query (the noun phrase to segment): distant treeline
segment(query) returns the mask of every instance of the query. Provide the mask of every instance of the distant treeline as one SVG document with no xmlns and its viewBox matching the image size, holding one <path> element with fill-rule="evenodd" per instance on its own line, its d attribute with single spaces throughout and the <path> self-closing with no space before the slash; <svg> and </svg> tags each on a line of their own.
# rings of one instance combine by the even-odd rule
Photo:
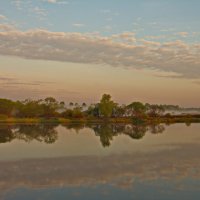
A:
<svg viewBox="0 0 200 200">
<path fill-rule="evenodd" d="M 80 104 L 71 102 L 67 104 L 64 102 L 59 102 L 54 97 L 50 97 L 43 99 L 35 100 L 27 99 L 23 101 L 14 101 L 7 99 L 0 99 L 0 119 L 11 117 L 16 118 L 99 118 L 134 117 L 138 118 L 153 117 L 163 116 L 166 110 L 180 110 L 181 108 L 176 105 L 167 105 L 147 104 L 149 103 L 144 104 L 141 102 L 133 102 L 127 105 L 120 105 L 112 100 L 111 96 L 108 94 L 104 94 L 101 99 L 99 103 L 93 104 L 88 105 L 85 103 Z"/>
</svg>

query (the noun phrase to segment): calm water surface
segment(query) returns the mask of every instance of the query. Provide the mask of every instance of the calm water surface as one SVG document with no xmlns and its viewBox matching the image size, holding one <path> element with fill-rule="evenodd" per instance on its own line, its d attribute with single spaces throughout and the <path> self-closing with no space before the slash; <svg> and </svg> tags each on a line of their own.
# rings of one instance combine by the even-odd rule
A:
<svg viewBox="0 0 200 200">
<path fill-rule="evenodd" d="M 64 200 L 84 199 L 88 200 L 103 199 L 150 199 L 154 200 L 185 199 L 200 200 L 200 124 L 191 124 L 190 126 L 182 124 L 151 126 L 116 125 L 112 124 L 82 125 L 84 124 L 68 125 L 16 125 L 0 124 L 0 200 Z"/>
</svg>

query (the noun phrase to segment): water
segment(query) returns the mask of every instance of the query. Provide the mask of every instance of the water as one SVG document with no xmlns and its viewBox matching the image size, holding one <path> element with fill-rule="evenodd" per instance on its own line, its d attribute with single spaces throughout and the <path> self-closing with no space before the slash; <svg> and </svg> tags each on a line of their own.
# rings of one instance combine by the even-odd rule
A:
<svg viewBox="0 0 200 200">
<path fill-rule="evenodd" d="M 150 200 L 163 199 L 200 199 L 200 124 L 191 124 L 190 126 L 183 124 L 148 126 L 119 125 L 109 124 L 86 125 L 82 124 L 70 125 L 11 125 L 1 124 L 0 130 L 0 200 L 44 200 L 85 199 L 90 200 L 99 199 L 146 199 Z"/>
</svg>

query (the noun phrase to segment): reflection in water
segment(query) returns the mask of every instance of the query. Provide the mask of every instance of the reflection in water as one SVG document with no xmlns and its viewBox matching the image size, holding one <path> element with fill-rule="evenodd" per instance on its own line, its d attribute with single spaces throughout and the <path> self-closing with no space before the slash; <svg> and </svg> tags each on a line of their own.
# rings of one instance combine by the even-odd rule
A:
<svg viewBox="0 0 200 200">
<path fill-rule="evenodd" d="M 200 140 L 199 131 L 200 125 L 196 124 L 189 127 L 179 124 L 166 129 L 167 134 L 163 134 L 158 137 L 152 137 L 153 135 L 147 133 L 157 134 L 162 133 L 165 129 L 165 125 L 148 125 L 116 124 L 71 124 L 60 126 L 52 124 L 38 124 L 36 125 L 0 125 L 0 145 L 1 149 L 0 172 L 0 199 L 5 200 L 34 200 L 39 199 L 43 200 L 86 199 L 124 199 L 145 199 L 158 200 L 163 199 L 168 200 L 185 199 L 200 199 L 200 161 L 199 157 L 200 147 Z M 25 157 L 12 157 L 12 159 L 2 159 L 2 157 L 9 157 L 10 154 L 20 154 L 25 151 L 28 152 Z M 96 147 L 89 149 L 93 154 L 84 154 L 83 150 L 92 145 Z M 129 152 L 119 148 L 121 140 L 129 149 Z M 96 145 L 99 139 L 104 147 L 111 145 L 111 148 L 100 148 Z M 64 150 L 64 154 L 52 154 L 60 149 Z M 99 150 L 102 152 L 110 151 L 112 153 L 106 154 L 95 152 L 92 151 Z M 71 132 L 65 129 L 79 133 L 80 129 L 82 134 L 65 134 Z M 73 154 L 72 145 L 79 153 L 80 154 Z M 142 140 L 146 134 L 148 140 Z M 137 145 L 141 147 L 142 151 L 138 150 Z M 32 157 L 32 152 L 38 156 Z M 141 139 L 141 142 L 136 142 L 135 140 Z M 111 142 L 117 137 L 114 144 Z M 28 142 L 22 145 L 21 141 Z M 45 145 L 46 144 L 56 143 L 53 145 Z M 1 143 L 7 143 L 5 146 Z M 43 151 L 47 152 L 41 155 Z M 23 147 L 20 152 L 21 145 Z M 52 157 L 48 157 L 51 153 Z"/>
<path fill-rule="evenodd" d="M 149 126 L 145 125 L 136 125 L 130 124 L 126 125 L 122 124 L 97 124 L 99 125 L 94 125 L 90 127 L 94 130 L 95 134 L 99 136 L 100 138 L 101 143 L 103 147 L 110 146 L 112 139 L 113 141 L 113 136 L 117 136 L 121 134 L 124 134 L 129 136 L 133 139 L 141 139 L 145 134 L 148 131 L 155 134 L 156 133 L 162 133 L 165 129 L 163 125 L 153 125 Z"/>
<path fill-rule="evenodd" d="M 15 139 L 22 140 L 26 142 L 31 142 L 32 140 L 36 140 L 39 142 L 44 142 L 48 144 L 54 143 L 58 138 L 57 132 L 54 128 L 58 125 L 50 124 L 46 124 L 48 125 L 43 124 L 31 125 L 24 125 L 20 124 L 18 125 L 0 125 L 0 143 L 3 143 L 10 142 Z"/>
<path fill-rule="evenodd" d="M 113 136 L 117 136 L 120 133 L 117 128 L 118 128 L 117 126 L 109 125 L 110 124 L 106 124 L 104 125 L 99 125 L 93 126 L 93 129 L 95 133 L 95 135 L 100 136 L 100 140 L 103 147 L 110 146 L 111 142 L 111 141 L 113 138 Z"/>
<path fill-rule="evenodd" d="M 40 142 L 44 142 L 48 144 L 51 144 L 55 142 L 58 138 L 58 134 L 56 130 L 55 131 L 55 127 L 57 127 L 57 125 L 51 124 L 43 125 L 45 124 L 40 124 L 38 125 L 24 125 L 18 126 L 14 133 L 17 139 L 23 140 L 27 142 L 29 142 L 35 139 L 36 140 Z"/>
<path fill-rule="evenodd" d="M 11 142 L 15 137 L 13 133 L 12 128 L 11 126 L 3 125 L 1 125 L 0 128 L 0 143 L 2 143 Z"/>
<path fill-rule="evenodd" d="M 164 125 L 158 124 L 160 125 L 149 125 L 151 126 L 144 125 L 122 124 L 92 124 L 87 125 L 83 124 L 68 124 L 63 126 L 70 130 L 71 129 L 75 130 L 78 133 L 82 129 L 87 127 L 91 129 L 95 132 L 95 135 L 100 137 L 100 140 L 103 147 L 110 146 L 112 140 L 114 136 L 119 136 L 117 135 L 124 134 L 129 136 L 133 139 L 140 139 L 144 137 L 146 132 L 148 131 L 154 134 L 161 133 L 165 130 Z M 22 140 L 26 142 L 31 142 L 33 139 L 39 142 L 43 142 L 49 144 L 55 143 L 58 138 L 58 133 L 56 130 L 57 124 L 35 124 L 29 125 L 19 124 L 17 125 L 0 125 L 0 143 L 5 143 L 10 142 L 15 139 Z"/>
<path fill-rule="evenodd" d="M 179 199 L 184 199 L 183 191 L 196 192 L 197 197 L 200 197 L 198 194 L 200 183 L 200 172 L 199 145 L 182 144 L 178 149 L 167 150 L 159 152 L 150 153 L 134 153 L 130 155 L 125 154 L 123 155 L 97 156 L 81 156 L 45 159 L 36 159 L 6 162 L 0 162 L 1 169 L 0 172 L 0 196 L 5 195 L 16 188 L 20 188 L 29 189 L 28 193 L 24 195 L 24 199 L 54 199 L 50 197 L 38 198 L 42 196 L 35 198 L 31 198 L 31 194 L 35 193 L 36 189 L 40 192 L 45 188 L 49 188 L 49 191 L 53 191 L 58 195 L 53 198 L 56 199 L 60 199 L 59 193 L 61 188 L 65 192 L 65 196 L 71 187 L 76 188 L 76 191 L 80 193 L 79 199 L 83 199 L 81 194 L 81 188 L 84 187 L 89 191 L 96 188 L 96 192 L 99 192 L 98 186 L 106 185 L 106 189 L 110 194 L 113 189 L 108 190 L 110 186 L 114 187 L 119 192 L 124 189 L 127 194 L 132 194 L 133 198 L 119 198 L 115 193 L 114 199 L 156 199 L 153 193 L 148 193 L 149 190 L 154 190 L 155 194 L 161 192 L 162 197 L 169 197 L 171 191 L 172 193 L 171 199 L 178 199 L 172 196 L 180 191 L 182 195 Z M 7 198 L 10 199 L 22 200 L 23 190 L 19 191 L 18 198 Z M 142 193 L 135 197 L 138 191 L 146 189 L 146 194 Z M 156 198 L 159 199 L 168 199 L 170 198 Z M 73 200 L 77 198 L 69 198 Z M 193 199 L 200 199 L 198 198 L 190 198 Z M 63 197 L 62 199 L 68 199 Z"/>
</svg>

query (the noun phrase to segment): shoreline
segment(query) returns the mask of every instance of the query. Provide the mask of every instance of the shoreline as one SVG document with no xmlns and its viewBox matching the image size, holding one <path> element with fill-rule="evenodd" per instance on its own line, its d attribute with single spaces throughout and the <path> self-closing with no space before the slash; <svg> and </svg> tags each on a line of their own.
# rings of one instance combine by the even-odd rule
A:
<svg viewBox="0 0 200 200">
<path fill-rule="evenodd" d="M 197 116 L 190 115 L 186 116 L 174 116 L 168 117 L 164 116 L 160 117 L 142 118 L 140 119 L 128 118 L 106 118 L 108 119 L 102 118 L 12 118 L 0 119 L 0 124 L 18 123 L 29 124 L 48 123 L 71 124 L 69 123 L 116 123 L 135 124 L 157 124 L 164 123 L 168 124 L 179 123 L 200 123 L 200 116 Z"/>
</svg>

